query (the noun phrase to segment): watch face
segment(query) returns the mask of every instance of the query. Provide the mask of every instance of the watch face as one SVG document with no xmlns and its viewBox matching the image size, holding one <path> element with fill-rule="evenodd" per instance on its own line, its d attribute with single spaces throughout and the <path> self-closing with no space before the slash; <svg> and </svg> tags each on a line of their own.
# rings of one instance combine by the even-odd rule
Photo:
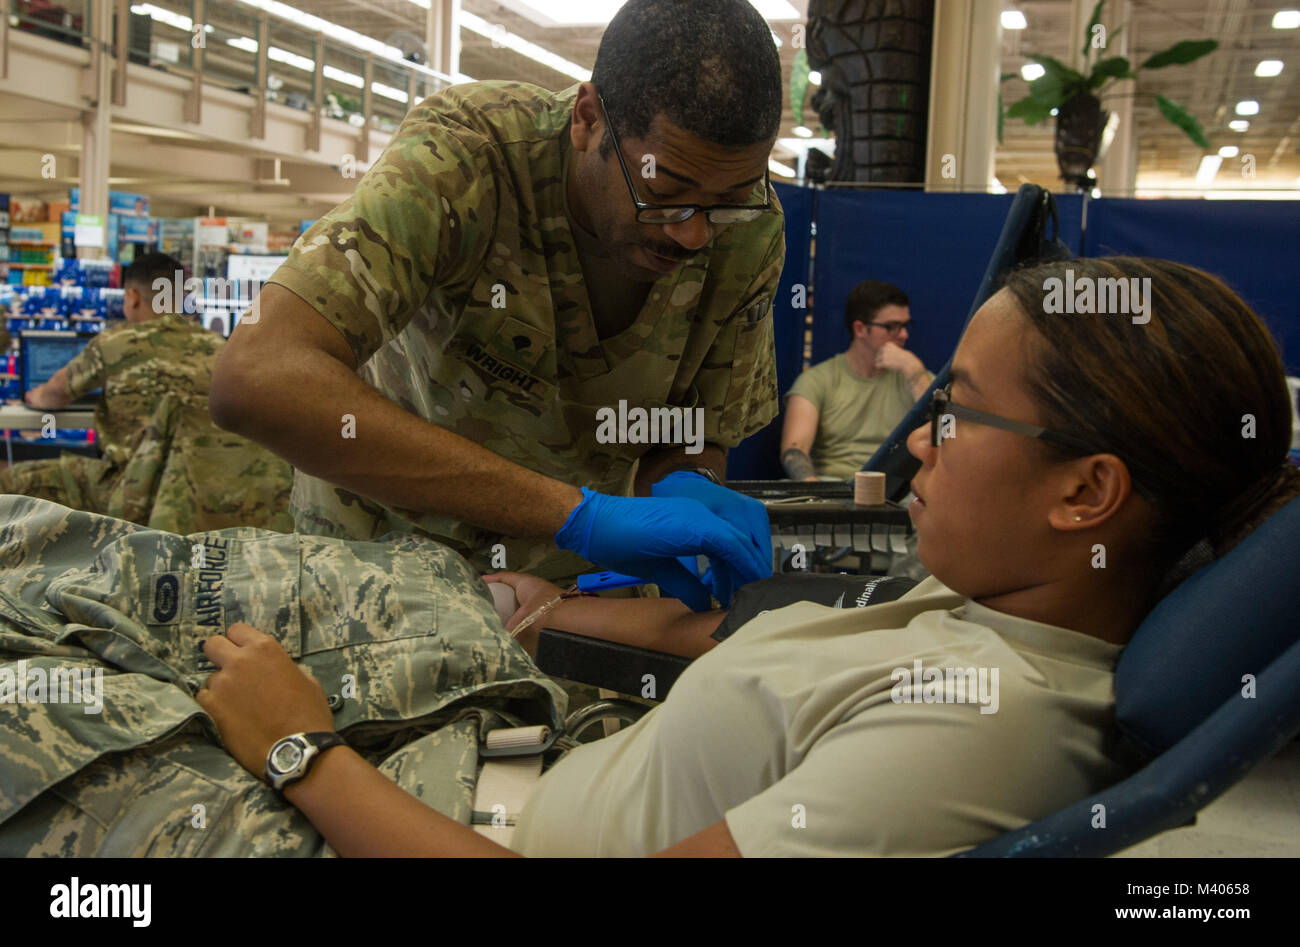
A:
<svg viewBox="0 0 1300 947">
<path fill-rule="evenodd" d="M 281 773 L 291 772 L 301 762 L 303 755 L 303 749 L 294 741 L 283 741 L 272 751 L 271 762 L 274 768 Z"/>
</svg>

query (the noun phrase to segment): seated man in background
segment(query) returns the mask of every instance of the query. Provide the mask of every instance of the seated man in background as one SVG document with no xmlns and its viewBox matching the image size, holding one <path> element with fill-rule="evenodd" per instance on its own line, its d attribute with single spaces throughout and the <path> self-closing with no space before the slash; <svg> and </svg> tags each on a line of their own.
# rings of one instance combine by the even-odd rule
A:
<svg viewBox="0 0 1300 947">
<path fill-rule="evenodd" d="M 127 324 L 107 329 L 45 383 L 27 392 L 27 405 L 38 410 L 59 410 L 86 393 L 103 388 L 95 413 L 96 438 L 104 456 L 97 458 L 65 452 L 56 458 L 18 463 L 0 472 L 0 493 L 23 494 L 177 533 L 244 525 L 291 531 L 288 504 L 293 472 L 288 464 L 246 438 L 217 429 L 208 415 L 212 368 L 225 341 L 185 315 L 172 312 L 173 301 L 181 296 L 172 282 L 183 278 L 181 264 L 164 253 L 142 255 L 123 272 L 123 313 Z"/>
<path fill-rule="evenodd" d="M 928 387 L 933 377 L 917 356 L 905 349 L 911 322 L 908 297 L 895 285 L 876 281 L 862 281 L 849 293 L 844 318 L 852 338 L 849 349 L 801 373 L 787 395 L 787 408 L 781 443 L 781 464 L 788 477 L 795 480 L 848 479 L 871 457 Z"/>
</svg>

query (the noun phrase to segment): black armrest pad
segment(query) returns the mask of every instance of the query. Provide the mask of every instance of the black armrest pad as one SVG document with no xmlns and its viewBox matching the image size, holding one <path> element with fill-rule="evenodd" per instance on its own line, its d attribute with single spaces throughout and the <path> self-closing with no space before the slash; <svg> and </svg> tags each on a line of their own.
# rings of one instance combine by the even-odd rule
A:
<svg viewBox="0 0 1300 947">
<path fill-rule="evenodd" d="M 691 663 L 692 659 L 551 629 L 544 629 L 539 633 L 536 664 L 545 674 L 641 697 L 646 687 L 645 674 L 653 675 L 653 699 L 662 700 L 678 677 Z"/>
<path fill-rule="evenodd" d="M 897 600 L 919 583 L 915 580 L 904 577 L 874 577 L 857 575 L 793 573 L 770 577 L 747 585 L 738 590 L 727 613 L 711 636 L 721 642 L 762 612 L 785 607 L 798 602 L 810 602 L 838 608 L 862 607 Z"/>
</svg>

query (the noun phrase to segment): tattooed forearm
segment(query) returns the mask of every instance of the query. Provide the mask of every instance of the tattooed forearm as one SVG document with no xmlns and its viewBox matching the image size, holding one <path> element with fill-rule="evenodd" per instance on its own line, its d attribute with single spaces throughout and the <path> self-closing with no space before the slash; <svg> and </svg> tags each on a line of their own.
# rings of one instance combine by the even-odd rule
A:
<svg viewBox="0 0 1300 947">
<path fill-rule="evenodd" d="M 805 480 L 816 475 L 812 461 L 808 454 L 797 448 L 791 448 L 784 451 L 781 456 L 782 466 L 788 477 L 794 480 Z"/>
</svg>

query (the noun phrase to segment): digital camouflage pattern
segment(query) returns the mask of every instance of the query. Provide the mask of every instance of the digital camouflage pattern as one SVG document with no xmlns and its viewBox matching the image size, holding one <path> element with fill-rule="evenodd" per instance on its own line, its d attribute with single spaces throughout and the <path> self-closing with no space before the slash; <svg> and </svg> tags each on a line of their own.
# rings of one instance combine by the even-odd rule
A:
<svg viewBox="0 0 1300 947">
<path fill-rule="evenodd" d="M 74 399 L 101 387 L 104 392 L 96 409 L 95 422 L 102 459 L 66 453 L 57 458 L 20 463 L 0 473 L 0 491 L 47 499 L 77 509 L 105 514 L 167 531 L 182 533 L 244 525 L 291 531 L 290 501 L 293 468 L 269 451 L 246 438 L 218 429 L 209 418 L 209 398 L 213 366 L 225 340 L 184 315 L 168 314 L 140 323 L 129 323 L 109 329 L 91 341 L 67 366 L 69 391 Z"/>
<path fill-rule="evenodd" d="M 177 536 L 27 498 L 8 496 L 0 502 L 0 682 L 24 660 L 29 668 L 103 668 L 103 712 L 88 715 L 78 703 L 20 703 L 0 695 L 0 856 L 43 855 L 324 855 L 332 852 L 308 821 L 221 749 L 213 723 L 192 698 L 213 668 L 199 649 L 203 640 L 242 620 L 272 635 L 338 701 L 334 724 L 350 743 L 403 788 L 447 816 L 469 825 L 480 734 L 501 725 L 561 724 L 565 698 L 503 629 L 484 584 L 460 556 L 430 540 L 406 535 L 384 543 L 352 542 L 244 528 Z"/>
<path fill-rule="evenodd" d="M 706 439 L 730 448 L 778 414 L 771 312 L 784 257 L 783 216 L 780 209 L 722 231 L 708 247 L 653 285 L 637 318 L 625 331 L 603 341 L 598 338 L 567 208 L 568 127 L 577 85 L 559 94 L 522 83 L 491 81 L 453 86 L 417 104 L 352 196 L 299 237 L 288 259 L 271 278 L 317 309 L 348 340 L 366 381 L 406 410 L 550 478 L 612 494 L 629 493 L 636 461 L 651 445 L 599 444 L 595 414 L 600 407 L 703 407 Z M 590 567 L 547 542 L 513 541 L 443 516 L 391 508 L 298 472 L 292 501 L 298 530 L 364 540 L 395 531 L 423 533 L 448 543 L 481 570 L 489 568 L 493 544 L 505 544 L 508 567 L 560 581 Z"/>
</svg>

